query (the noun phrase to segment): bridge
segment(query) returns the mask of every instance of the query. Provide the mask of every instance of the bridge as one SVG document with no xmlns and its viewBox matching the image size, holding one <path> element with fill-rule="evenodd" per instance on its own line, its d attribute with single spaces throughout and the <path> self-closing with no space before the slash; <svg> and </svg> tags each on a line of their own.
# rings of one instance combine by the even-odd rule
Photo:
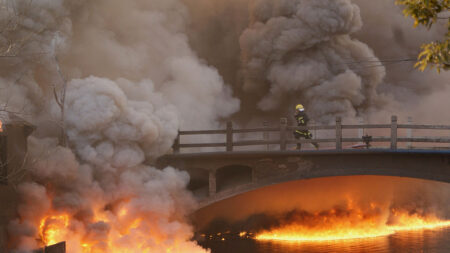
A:
<svg viewBox="0 0 450 253">
<path fill-rule="evenodd" d="M 173 145 L 173 152 L 158 159 L 157 166 L 161 168 L 171 166 L 187 171 L 191 177 L 189 187 L 200 202 L 200 207 L 253 190 L 270 185 L 297 180 L 323 177 L 361 175 L 378 175 L 417 178 L 450 183 L 450 126 L 438 125 L 398 124 L 396 116 L 392 116 L 390 124 L 342 124 L 342 120 L 338 117 L 334 125 L 314 125 L 302 127 L 288 126 L 286 118 L 281 118 L 278 126 L 274 127 L 267 126 L 249 129 L 233 129 L 232 124 L 227 122 L 227 129 L 195 131 L 180 131 Z M 295 129 L 315 131 L 313 137 L 321 137 L 308 140 L 304 139 L 296 140 L 291 134 Z M 320 149 L 316 150 L 306 146 L 312 142 L 320 143 Z M 301 143 L 304 150 L 293 150 L 291 146 Z M 414 136 L 421 133 L 432 136 Z M 182 141 L 186 136 L 189 143 Z"/>
</svg>

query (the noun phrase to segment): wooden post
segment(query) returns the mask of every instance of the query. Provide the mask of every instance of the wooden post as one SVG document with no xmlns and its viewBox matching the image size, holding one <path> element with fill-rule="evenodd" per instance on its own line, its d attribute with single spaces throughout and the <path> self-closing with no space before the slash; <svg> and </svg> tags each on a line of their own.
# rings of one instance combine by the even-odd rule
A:
<svg viewBox="0 0 450 253">
<path fill-rule="evenodd" d="M 229 152 L 233 151 L 233 135 L 232 126 L 232 122 L 227 122 L 226 137 L 226 151 Z"/>
<path fill-rule="evenodd" d="M 336 117 L 336 150 L 342 150 L 342 121 L 341 117 Z"/>
<path fill-rule="evenodd" d="M 215 195 L 217 190 L 216 185 L 216 170 L 210 170 L 209 173 L 209 195 L 210 197 Z"/>
<path fill-rule="evenodd" d="M 176 138 L 174 141 L 173 148 L 172 146 L 173 150 L 173 153 L 180 153 L 180 136 L 179 131 Z"/>
<path fill-rule="evenodd" d="M 263 134 L 263 139 L 264 141 L 268 141 L 269 139 L 269 133 L 268 131 L 264 131 Z M 266 128 L 268 128 L 269 124 L 267 121 L 264 121 L 263 123 L 263 127 Z M 266 149 L 268 152 L 269 148 L 269 144 L 266 145 Z"/>
<path fill-rule="evenodd" d="M 391 119 L 391 149 L 397 149 L 397 116 L 392 116 Z"/>
<path fill-rule="evenodd" d="M 406 135 L 407 133 L 407 138 L 412 138 L 412 130 L 413 129 L 409 128 L 405 131 L 407 132 Z M 411 125 L 412 125 L 413 121 L 412 122 L 412 117 L 408 117 L 408 124 Z M 408 149 L 412 148 L 412 142 L 407 142 L 407 147 Z"/>
<path fill-rule="evenodd" d="M 286 134 L 287 122 L 287 118 L 281 118 L 280 121 L 280 150 L 282 150 L 282 151 L 286 150 Z"/>
</svg>

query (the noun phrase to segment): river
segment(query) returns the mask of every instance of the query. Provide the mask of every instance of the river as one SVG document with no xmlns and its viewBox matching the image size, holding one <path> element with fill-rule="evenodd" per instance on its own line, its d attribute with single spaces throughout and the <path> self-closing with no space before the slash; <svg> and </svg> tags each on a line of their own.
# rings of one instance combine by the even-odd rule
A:
<svg viewBox="0 0 450 253">
<path fill-rule="evenodd" d="M 212 253 L 314 253 L 347 252 L 352 253 L 373 252 L 377 253 L 410 252 L 450 253 L 450 226 L 418 230 L 405 230 L 409 228 L 421 227 L 421 221 L 432 224 L 434 220 L 428 218 L 435 217 L 448 224 L 450 217 L 448 199 L 450 192 L 449 184 L 424 180 L 379 176 L 350 176 L 346 177 L 335 177 L 294 181 L 266 187 L 230 198 L 216 203 L 201 210 L 196 213 L 196 225 L 200 227 L 197 239 L 203 247 L 210 248 Z M 321 236 L 338 231 L 356 231 L 357 236 L 365 233 L 371 235 L 400 226 L 393 234 L 357 239 L 318 241 L 313 242 L 259 241 L 252 238 L 264 230 L 275 231 L 280 235 L 278 228 L 283 228 L 282 232 L 289 231 L 291 225 L 297 225 L 294 230 L 300 234 L 313 235 L 318 234 L 318 239 L 325 239 Z"/>
<path fill-rule="evenodd" d="M 203 247 L 210 248 L 212 253 L 334 253 L 340 253 L 344 252 L 349 253 L 390 253 L 397 252 L 402 253 L 407 252 L 416 253 L 414 252 L 435 253 L 450 253 L 450 227 L 431 230 L 405 231 L 392 234 L 394 235 L 365 239 L 332 241 L 309 243 L 304 242 L 300 243 L 266 242 L 249 239 L 241 239 L 237 238 L 225 240 L 206 240 L 200 243 Z"/>
</svg>

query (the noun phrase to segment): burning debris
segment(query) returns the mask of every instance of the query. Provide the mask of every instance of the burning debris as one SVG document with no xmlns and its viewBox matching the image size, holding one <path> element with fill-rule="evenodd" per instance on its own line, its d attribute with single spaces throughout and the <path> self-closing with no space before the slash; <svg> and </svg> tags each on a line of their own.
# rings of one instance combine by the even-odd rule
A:
<svg viewBox="0 0 450 253">
<path fill-rule="evenodd" d="M 61 242 L 56 244 L 48 246 L 47 246 L 43 248 L 38 250 L 35 250 L 31 253 L 66 253 L 66 246 L 65 242 Z"/>
</svg>

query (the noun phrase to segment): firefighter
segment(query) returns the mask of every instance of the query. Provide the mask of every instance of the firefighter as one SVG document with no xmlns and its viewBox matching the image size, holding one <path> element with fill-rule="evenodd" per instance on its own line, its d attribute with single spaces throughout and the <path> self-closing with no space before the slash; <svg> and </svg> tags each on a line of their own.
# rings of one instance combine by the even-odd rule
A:
<svg viewBox="0 0 450 253">
<path fill-rule="evenodd" d="M 295 118 L 298 126 L 306 126 L 308 122 L 308 117 L 305 112 L 303 105 L 299 104 L 297 104 L 295 110 Z M 295 129 L 294 134 L 295 138 L 298 140 L 303 137 L 303 138 L 308 139 L 312 139 L 312 135 L 309 130 L 299 130 Z M 314 145 L 317 150 L 319 147 L 318 143 L 313 142 L 312 145 Z M 301 143 L 297 143 L 297 150 L 301 150 Z"/>
</svg>

